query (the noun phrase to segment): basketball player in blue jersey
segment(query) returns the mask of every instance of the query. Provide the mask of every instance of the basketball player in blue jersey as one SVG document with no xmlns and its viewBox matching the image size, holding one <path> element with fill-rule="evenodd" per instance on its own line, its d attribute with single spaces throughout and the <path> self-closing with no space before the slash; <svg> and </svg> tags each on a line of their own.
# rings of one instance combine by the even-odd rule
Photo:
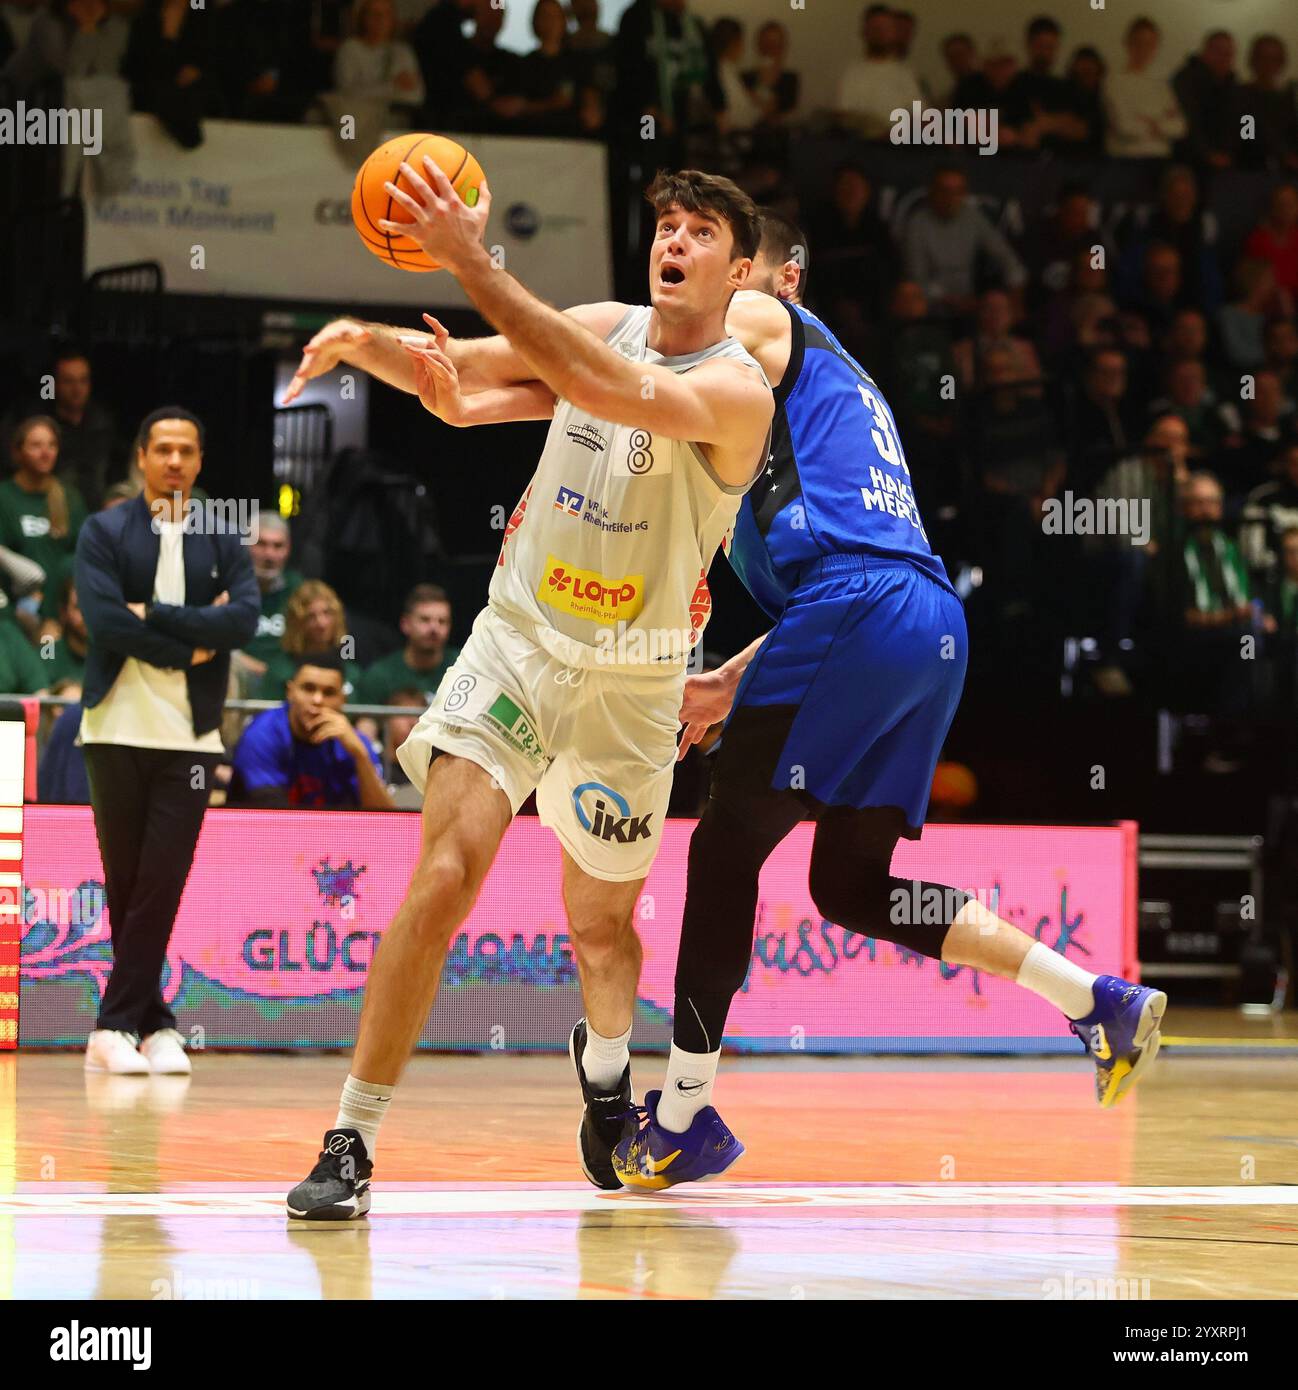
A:
<svg viewBox="0 0 1298 1390">
<path fill-rule="evenodd" d="M 951 887 L 891 877 L 895 843 L 920 836 L 936 762 L 961 694 L 967 660 L 963 609 L 925 535 L 892 414 L 873 380 L 844 350 L 824 324 L 799 305 L 801 235 L 792 225 L 768 215 L 752 271 L 727 311 L 726 328 L 760 364 L 776 395 L 768 466 L 741 503 L 728 553 L 733 566 L 776 626 L 718 672 L 688 678 L 682 712 L 681 752 L 722 718 L 727 721 L 714 769 L 711 796 L 692 840 L 677 976 L 673 1043 L 664 1088 L 647 1094 L 636 1131 L 623 1135 L 611 1152 L 611 1169 L 623 1186 L 662 1188 L 722 1172 L 744 1152 L 710 1103 L 727 1012 L 749 969 L 760 869 L 778 843 L 804 818 L 818 823 L 809 873 L 812 897 L 825 920 L 926 955 L 1014 980 L 1060 1007 L 1096 1062 L 1098 1101 L 1107 1107 L 1123 1096 L 1157 1055 L 1165 995 L 1111 976 L 1094 976 Z M 430 318 L 437 335 L 416 347 L 438 382 L 424 402 L 453 423 L 469 423 L 458 394 L 479 398 L 472 422 L 521 418 L 536 384 L 526 363 L 500 339 L 453 340 Z"/>
<path fill-rule="evenodd" d="M 789 222 L 769 215 L 745 290 L 733 299 L 725 327 L 757 358 L 775 388 L 776 414 L 767 469 L 743 500 L 728 553 L 733 567 L 776 626 L 718 671 L 688 679 L 682 713 L 682 752 L 713 723 L 726 719 L 705 811 L 692 838 L 676 983 L 673 1043 L 663 1090 L 646 1095 L 639 1131 L 618 1142 L 612 1165 L 625 1186 L 662 1188 L 725 1171 L 744 1151 L 710 1104 L 728 1008 L 749 970 L 760 868 L 777 845 L 801 819 L 817 822 L 808 881 L 818 912 L 848 930 L 1013 980 L 1060 1007 L 1096 1062 L 1098 1102 L 1109 1107 L 1124 1095 L 1157 1055 L 1166 995 L 1109 975 L 1096 977 L 953 888 L 891 877 L 890 866 L 897 840 L 920 838 L 936 763 L 961 695 L 967 663 L 963 608 L 925 534 L 893 416 L 874 380 L 798 300 L 805 237 Z M 946 908 L 935 924 L 932 903 Z"/>
</svg>

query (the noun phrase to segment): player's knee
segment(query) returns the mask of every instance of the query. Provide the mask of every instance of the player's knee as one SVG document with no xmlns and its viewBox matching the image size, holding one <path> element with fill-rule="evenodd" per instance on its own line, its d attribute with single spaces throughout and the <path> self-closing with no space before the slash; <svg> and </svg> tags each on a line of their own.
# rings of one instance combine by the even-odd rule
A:
<svg viewBox="0 0 1298 1390">
<path fill-rule="evenodd" d="M 407 898 L 415 913 L 415 920 L 420 930 L 435 934 L 452 930 L 468 915 L 476 892 L 477 879 L 467 857 L 453 847 L 440 846 L 427 852 L 420 860 L 412 876 Z"/>
<path fill-rule="evenodd" d="M 826 862 L 813 857 L 809 875 L 809 889 L 813 902 L 822 918 L 853 930 L 863 930 L 872 922 L 877 922 L 886 911 L 889 882 L 888 866 L 863 863 Z"/>
<path fill-rule="evenodd" d="M 631 920 L 626 914 L 598 911 L 588 911 L 569 918 L 569 930 L 574 949 L 587 965 L 596 969 L 622 954 L 631 942 L 638 943 Z"/>
</svg>

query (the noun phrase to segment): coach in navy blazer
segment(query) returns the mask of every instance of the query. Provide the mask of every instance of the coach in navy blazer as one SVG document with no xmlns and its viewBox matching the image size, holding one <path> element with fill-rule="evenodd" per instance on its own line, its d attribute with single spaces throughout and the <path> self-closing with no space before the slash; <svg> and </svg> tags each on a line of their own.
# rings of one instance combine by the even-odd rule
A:
<svg viewBox="0 0 1298 1390">
<path fill-rule="evenodd" d="M 184 537 L 185 605 L 152 602 L 161 541 L 144 494 L 87 519 L 78 538 L 75 567 L 77 594 L 90 636 L 83 683 L 82 705 L 93 709 L 109 693 L 128 655 L 158 667 L 184 669 L 196 735 L 218 728 L 226 695 L 231 651 L 245 645 L 255 634 L 260 615 L 260 595 L 247 546 L 238 534 L 208 534 L 199 528 Z M 197 665 L 191 664 L 195 649 L 215 650 L 216 656 Z M 126 605 L 144 603 L 148 613 L 142 621 Z M 219 607 L 211 604 L 224 591 L 229 601 Z"/>
<path fill-rule="evenodd" d="M 209 800 L 213 773 L 224 752 L 219 730 L 232 650 L 250 641 L 257 627 L 261 601 L 245 536 L 219 503 L 196 506 L 191 493 L 203 463 L 203 423 L 179 406 L 152 411 L 141 425 L 135 453 L 145 482 L 142 495 L 85 521 L 78 540 L 74 575 L 89 637 L 79 729 L 104 874 L 114 960 L 86 1051 L 86 1070 L 116 1073 L 188 1073 L 192 1066 L 160 986 L 168 945 Z"/>
</svg>

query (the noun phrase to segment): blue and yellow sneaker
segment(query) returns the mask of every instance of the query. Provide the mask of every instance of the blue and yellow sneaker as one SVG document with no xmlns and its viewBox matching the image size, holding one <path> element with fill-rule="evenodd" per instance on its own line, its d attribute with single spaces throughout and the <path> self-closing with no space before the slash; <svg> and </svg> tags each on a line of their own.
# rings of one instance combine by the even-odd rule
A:
<svg viewBox="0 0 1298 1390">
<path fill-rule="evenodd" d="M 637 1108 L 638 1124 L 636 1131 L 617 1144 L 612 1155 L 613 1168 L 624 1187 L 659 1190 L 681 1183 L 700 1180 L 725 1172 L 744 1152 L 744 1146 L 729 1130 L 713 1107 L 707 1106 L 697 1114 L 686 1132 L 676 1133 L 660 1128 L 655 1118 L 661 1090 L 647 1092 L 644 1105 Z"/>
<path fill-rule="evenodd" d="M 1161 1042 L 1160 1023 L 1167 1005 L 1166 993 L 1109 975 L 1100 975 L 1092 988 L 1096 1007 L 1085 1017 L 1070 1022 L 1071 1029 L 1083 1042 L 1096 1064 L 1097 1100 L 1102 1107 L 1111 1107 L 1127 1093 L 1156 1058 Z"/>
</svg>

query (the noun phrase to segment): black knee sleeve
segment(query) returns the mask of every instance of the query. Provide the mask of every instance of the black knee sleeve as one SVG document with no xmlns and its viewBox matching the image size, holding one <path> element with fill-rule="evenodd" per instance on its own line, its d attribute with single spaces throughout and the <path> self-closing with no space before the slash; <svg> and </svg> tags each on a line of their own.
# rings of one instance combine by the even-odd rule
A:
<svg viewBox="0 0 1298 1390">
<path fill-rule="evenodd" d="M 673 1041 L 684 1050 L 703 1053 L 718 1050 L 731 1000 L 746 978 L 750 961 L 760 870 L 774 848 L 802 816 L 799 804 L 777 799 L 767 808 L 752 804 L 736 810 L 714 797 L 709 801 L 692 837 L 689 851 L 687 889 L 676 972 L 676 1000 Z"/>
</svg>

